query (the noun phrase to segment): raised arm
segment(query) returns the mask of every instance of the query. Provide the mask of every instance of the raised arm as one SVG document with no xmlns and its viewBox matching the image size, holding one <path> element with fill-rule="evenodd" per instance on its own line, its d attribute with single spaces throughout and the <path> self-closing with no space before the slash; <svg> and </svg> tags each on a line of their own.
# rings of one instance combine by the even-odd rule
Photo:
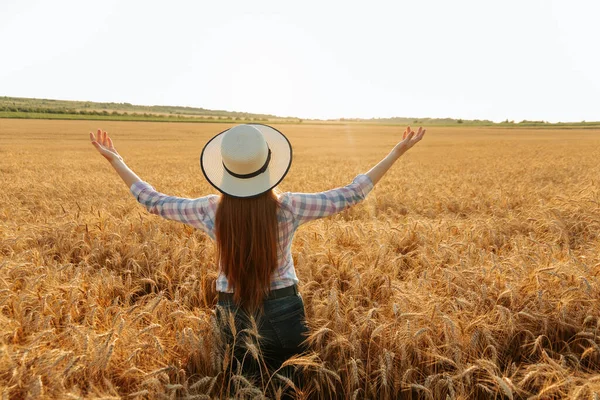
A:
<svg viewBox="0 0 600 400">
<path fill-rule="evenodd" d="M 169 196 L 157 191 L 150 185 L 142 180 L 124 163 L 123 159 L 116 150 L 110 137 L 106 132 L 98 130 L 97 134 L 90 133 L 90 139 L 96 148 L 108 161 L 128 187 L 138 202 L 145 206 L 150 213 L 159 215 L 166 219 L 177 221 L 184 223 L 204 231 L 213 237 L 214 223 L 214 216 L 218 202 L 218 196 L 213 195 L 192 199 Z"/>
<path fill-rule="evenodd" d="M 89 133 L 91 142 L 101 155 L 106 158 L 121 178 L 130 189 L 134 183 L 142 181 L 124 162 L 122 157 L 118 153 L 115 148 L 112 141 L 107 132 L 99 129 L 95 137 L 92 132 Z"/>
<path fill-rule="evenodd" d="M 407 151 L 422 139 L 426 131 L 420 127 L 416 133 L 411 130 L 410 126 L 406 128 L 406 129 L 403 135 L 403 140 L 398 143 L 387 156 L 367 172 L 366 174 L 371 180 L 374 185 L 378 183 L 379 181 L 396 161 Z"/>
<path fill-rule="evenodd" d="M 403 135 L 403 140 L 397 144 L 387 156 L 365 174 L 358 175 L 349 185 L 319 193 L 284 193 L 281 198 L 283 204 L 287 206 L 294 216 L 296 224 L 300 225 L 309 221 L 335 214 L 348 208 L 362 201 L 393 164 L 407 151 L 423 138 L 425 131 L 420 127 L 416 134 L 408 126 Z"/>
</svg>

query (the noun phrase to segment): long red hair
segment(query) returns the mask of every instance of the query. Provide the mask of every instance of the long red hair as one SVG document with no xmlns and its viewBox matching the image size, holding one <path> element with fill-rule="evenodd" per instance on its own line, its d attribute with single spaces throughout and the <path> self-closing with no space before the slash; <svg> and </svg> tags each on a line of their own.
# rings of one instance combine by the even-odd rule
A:
<svg viewBox="0 0 600 400">
<path fill-rule="evenodd" d="M 278 234 L 277 211 L 279 204 L 276 194 L 271 190 L 261 195 L 251 198 L 236 198 L 225 194 L 221 196 L 215 219 L 215 233 L 217 245 L 217 256 L 221 268 L 228 281 L 229 286 L 234 292 L 234 302 L 248 310 L 255 310 L 261 307 L 264 297 L 269 293 L 271 276 L 277 267 L 277 252 Z"/>
</svg>

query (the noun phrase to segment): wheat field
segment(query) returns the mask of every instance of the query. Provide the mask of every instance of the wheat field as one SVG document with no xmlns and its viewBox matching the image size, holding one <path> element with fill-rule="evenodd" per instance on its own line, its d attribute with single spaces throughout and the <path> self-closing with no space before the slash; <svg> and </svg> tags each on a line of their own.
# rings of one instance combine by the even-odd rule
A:
<svg viewBox="0 0 600 400">
<path fill-rule="evenodd" d="M 425 139 L 399 161 L 362 204 L 335 216 L 305 225 L 296 234 L 293 252 L 311 333 L 307 340 L 312 351 L 286 363 L 304 373 L 304 383 L 286 391 L 297 398 L 413 399 L 597 399 L 600 395 L 600 131 L 555 129 L 429 128 Z M 67 399 L 280 398 L 290 382 L 277 373 L 253 382 L 230 368 L 230 350 L 221 343 L 214 318 L 216 266 L 214 245 L 207 236 L 184 225 L 148 214 L 89 143 L 88 132 L 99 127 L 95 121 L 50 121 L 0 120 L 0 391 L 2 399 L 49 398 Z M 294 164 L 279 190 L 313 192 L 344 185 L 379 161 L 401 137 L 402 127 L 350 125 L 278 125 L 294 145 Z M 128 166 L 163 193 L 188 197 L 214 193 L 201 174 L 198 158 L 204 142 L 230 125 L 102 122 Z M 261 357 L 255 347 L 250 347 L 248 357 Z"/>
</svg>

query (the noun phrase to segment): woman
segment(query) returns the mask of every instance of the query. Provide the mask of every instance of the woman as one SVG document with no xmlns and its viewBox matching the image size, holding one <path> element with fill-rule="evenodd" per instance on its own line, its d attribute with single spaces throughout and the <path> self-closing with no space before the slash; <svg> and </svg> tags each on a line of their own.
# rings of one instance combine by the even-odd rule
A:
<svg viewBox="0 0 600 400">
<path fill-rule="evenodd" d="M 233 127 L 216 135 L 205 146 L 200 157 L 201 168 L 206 178 L 221 194 L 191 199 L 173 197 L 159 193 L 127 167 L 106 132 L 89 133 L 92 144 L 108 160 L 139 202 L 151 212 L 165 218 L 182 222 L 206 232 L 217 243 L 217 259 L 220 270 L 216 284 L 219 295 L 217 313 L 221 320 L 228 321 L 226 310 L 234 313 L 233 324 L 224 324 L 225 339 L 235 344 L 235 359 L 250 359 L 241 348 L 249 341 L 248 332 L 258 330 L 259 350 L 269 370 L 275 370 L 288 358 L 303 351 L 303 344 L 307 331 L 303 302 L 297 287 L 298 279 L 295 272 L 291 251 L 292 238 L 297 228 L 308 221 L 334 214 L 362 201 L 398 158 L 423 138 L 425 131 L 420 127 L 416 133 L 408 127 L 403 134 L 403 138 L 386 157 L 366 173 L 358 175 L 348 186 L 314 194 L 292 193 L 275 194 L 274 187 L 287 175 L 292 159 L 292 148 L 286 137 L 273 127 L 259 124 L 246 124 Z M 256 370 L 262 366 L 255 361 L 253 366 L 244 365 L 244 369 Z"/>
</svg>

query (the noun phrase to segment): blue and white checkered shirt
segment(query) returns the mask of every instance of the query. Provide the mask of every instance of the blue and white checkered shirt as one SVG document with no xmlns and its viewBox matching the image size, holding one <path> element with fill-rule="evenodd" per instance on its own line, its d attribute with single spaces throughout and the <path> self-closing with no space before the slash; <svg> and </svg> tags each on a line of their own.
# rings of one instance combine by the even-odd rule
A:
<svg viewBox="0 0 600 400">
<path fill-rule="evenodd" d="M 362 201 L 373 188 L 372 182 L 368 176 L 360 174 L 356 177 L 350 185 L 318 193 L 282 193 L 279 197 L 280 206 L 278 212 L 279 247 L 278 252 L 278 267 L 274 272 L 271 279 L 271 290 L 278 289 L 290 286 L 298 282 L 291 253 L 292 240 L 295 232 L 299 226 L 309 221 L 335 214 Z M 131 191 L 135 198 L 151 212 L 167 219 L 182 222 L 205 232 L 214 240 L 215 217 L 220 197 L 216 195 L 210 195 L 194 199 L 181 198 L 170 196 L 157 192 L 152 186 L 145 182 L 136 182 L 131 187 Z M 226 277 L 220 271 L 216 284 L 217 291 L 224 292 L 232 292 L 234 288 L 229 288 Z"/>
</svg>

